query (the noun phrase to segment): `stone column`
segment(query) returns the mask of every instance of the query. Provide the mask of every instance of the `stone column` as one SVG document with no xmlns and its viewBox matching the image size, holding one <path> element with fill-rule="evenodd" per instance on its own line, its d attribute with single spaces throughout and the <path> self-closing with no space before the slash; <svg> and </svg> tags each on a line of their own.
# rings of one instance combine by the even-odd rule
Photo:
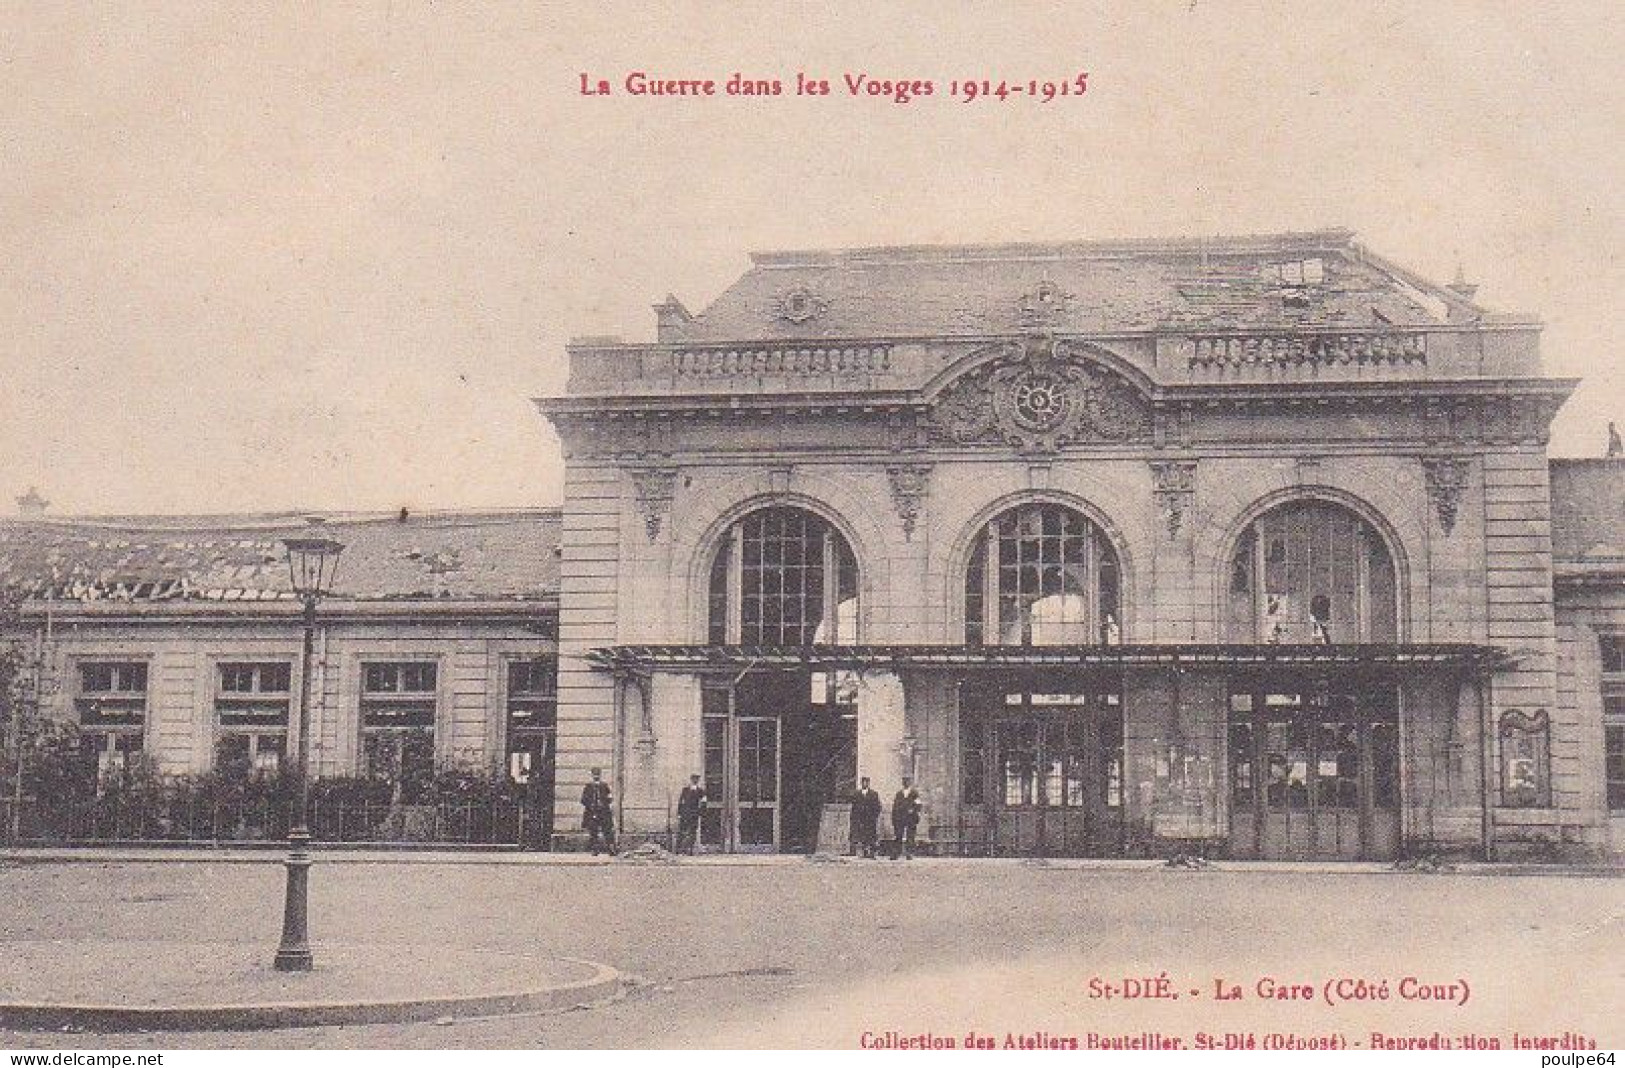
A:
<svg viewBox="0 0 1625 1068">
<path fill-rule="evenodd" d="M 1131 674 L 1125 687 L 1125 784 L 1130 852 L 1178 850 L 1198 842 L 1222 838 L 1226 834 L 1224 780 L 1226 721 L 1226 689 L 1223 676 L 1188 672 L 1177 678 L 1171 670 Z"/>
<path fill-rule="evenodd" d="M 859 777 L 869 777 L 873 786 L 887 798 L 897 789 L 903 774 L 913 772 L 908 760 L 907 725 L 902 681 L 895 673 L 887 671 L 865 671 L 861 677 L 858 696 L 857 772 Z"/>
<path fill-rule="evenodd" d="M 959 834 L 959 814 L 958 687 L 956 679 L 943 672 L 915 671 L 904 677 L 906 704 L 904 745 L 912 760 L 912 772 L 926 805 L 921 831 L 922 838 L 958 840 Z"/>
<path fill-rule="evenodd" d="M 623 834 L 662 838 L 670 825 L 675 828 L 675 799 L 690 774 L 702 772 L 699 678 L 688 675 L 657 673 L 644 681 L 649 697 L 648 719 L 644 721 L 636 686 L 628 683 L 626 695 L 626 781 L 623 785 Z"/>
</svg>

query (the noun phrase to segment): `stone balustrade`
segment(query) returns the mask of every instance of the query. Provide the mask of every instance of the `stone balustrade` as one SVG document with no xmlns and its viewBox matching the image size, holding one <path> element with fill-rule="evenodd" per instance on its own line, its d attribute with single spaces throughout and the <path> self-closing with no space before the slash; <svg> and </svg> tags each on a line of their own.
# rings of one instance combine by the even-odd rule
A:
<svg viewBox="0 0 1625 1068">
<path fill-rule="evenodd" d="M 1233 334 L 1187 337 L 1181 343 L 1191 368 L 1240 367 L 1251 365 L 1275 365 L 1392 364 L 1425 363 L 1427 358 L 1427 333 L 1395 332 L 1350 332 L 1328 333 Z"/>
<path fill-rule="evenodd" d="M 671 353 L 671 368 L 678 377 L 830 375 L 866 376 L 889 373 L 891 366 L 891 346 L 883 344 L 860 344 L 785 345 L 679 349 Z"/>
</svg>

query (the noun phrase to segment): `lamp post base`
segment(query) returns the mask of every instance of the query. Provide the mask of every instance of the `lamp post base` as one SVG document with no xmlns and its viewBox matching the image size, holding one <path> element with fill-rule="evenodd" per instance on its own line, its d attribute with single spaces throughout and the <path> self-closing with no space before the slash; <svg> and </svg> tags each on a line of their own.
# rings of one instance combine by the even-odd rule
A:
<svg viewBox="0 0 1625 1068">
<path fill-rule="evenodd" d="M 308 849 L 309 835 L 296 832 L 289 835 L 290 852 L 285 862 L 286 881 L 283 929 L 280 944 L 273 962 L 275 970 L 287 972 L 313 970 L 313 956 L 309 945 L 307 927 L 308 905 L 308 876 L 312 861 Z"/>
<path fill-rule="evenodd" d="M 273 961 L 273 966 L 275 970 L 283 972 L 308 972 L 313 970 L 314 961 L 310 950 L 308 946 L 295 949 L 279 949 Z"/>
</svg>

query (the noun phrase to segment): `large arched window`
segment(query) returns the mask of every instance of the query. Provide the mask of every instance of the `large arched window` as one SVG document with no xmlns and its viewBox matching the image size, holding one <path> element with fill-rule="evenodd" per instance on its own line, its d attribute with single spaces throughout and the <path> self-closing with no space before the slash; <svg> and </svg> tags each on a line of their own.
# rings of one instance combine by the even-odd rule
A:
<svg viewBox="0 0 1625 1068">
<path fill-rule="evenodd" d="M 856 560 L 844 537 L 825 519 L 803 508 L 775 505 L 750 513 L 735 523 L 721 541 L 710 570 L 708 640 L 713 643 L 789 647 L 816 644 L 851 644 L 857 642 L 858 574 Z"/>
<path fill-rule="evenodd" d="M 1373 527 L 1348 507 L 1326 501 L 1306 500 L 1279 505 L 1260 516 L 1243 531 L 1231 560 L 1227 588 L 1227 622 L 1231 641 L 1294 644 L 1335 644 L 1397 641 L 1396 570 L 1387 546 Z"/>
<path fill-rule="evenodd" d="M 1101 529 L 1078 512 L 1058 504 L 1029 504 L 1016 507 L 993 519 L 972 541 L 966 572 L 965 599 L 966 642 L 971 645 L 1057 645 L 1115 643 L 1120 635 L 1119 568 L 1116 553 Z"/>
</svg>

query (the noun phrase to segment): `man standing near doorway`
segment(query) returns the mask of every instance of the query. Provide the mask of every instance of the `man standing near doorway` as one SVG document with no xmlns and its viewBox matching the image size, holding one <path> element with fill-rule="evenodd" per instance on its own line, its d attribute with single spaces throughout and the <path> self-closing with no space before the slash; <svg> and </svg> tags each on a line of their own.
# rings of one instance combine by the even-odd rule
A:
<svg viewBox="0 0 1625 1068">
<path fill-rule="evenodd" d="M 877 791 L 871 787 L 869 778 L 865 777 L 860 780 L 860 787 L 852 796 L 850 822 L 850 836 L 854 853 L 868 859 L 874 859 L 878 835 L 878 821 L 882 812 L 882 803 Z"/>
<path fill-rule="evenodd" d="M 695 774 L 690 776 L 690 783 L 681 791 L 678 802 L 678 835 L 675 851 L 691 855 L 695 853 L 700 818 L 708 796 L 701 783 L 701 775 Z"/>
<path fill-rule="evenodd" d="M 923 804 L 918 791 L 912 784 L 912 779 L 905 776 L 902 780 L 902 787 L 894 797 L 891 816 L 896 840 L 893 858 L 912 859 L 917 829 Z"/>
<path fill-rule="evenodd" d="M 583 812 L 583 829 L 588 832 L 593 855 L 599 855 L 602 849 L 606 849 L 611 856 L 615 855 L 614 819 L 610 786 L 601 780 L 601 768 L 592 768 L 591 781 L 584 786 L 581 797 Z"/>
</svg>

